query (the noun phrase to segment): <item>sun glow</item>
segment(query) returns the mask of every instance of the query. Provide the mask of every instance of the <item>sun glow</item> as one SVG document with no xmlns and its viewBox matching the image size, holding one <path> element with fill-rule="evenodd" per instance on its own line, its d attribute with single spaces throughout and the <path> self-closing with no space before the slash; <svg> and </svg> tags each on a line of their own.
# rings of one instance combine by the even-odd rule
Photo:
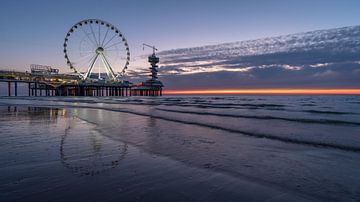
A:
<svg viewBox="0 0 360 202">
<path fill-rule="evenodd" d="M 300 94 L 311 94 L 316 95 L 327 94 L 340 95 L 344 94 L 349 95 L 355 94 L 353 95 L 360 95 L 360 89 L 226 89 L 218 90 L 209 89 L 205 90 L 164 90 L 164 94 L 168 95 L 187 94 L 295 94 L 293 95 Z"/>
</svg>

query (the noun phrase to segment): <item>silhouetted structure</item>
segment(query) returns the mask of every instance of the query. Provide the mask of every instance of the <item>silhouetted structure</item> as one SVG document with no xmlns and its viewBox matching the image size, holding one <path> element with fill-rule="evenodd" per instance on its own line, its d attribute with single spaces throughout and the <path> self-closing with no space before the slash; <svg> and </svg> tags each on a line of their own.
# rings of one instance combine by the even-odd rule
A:
<svg viewBox="0 0 360 202">
<path fill-rule="evenodd" d="M 155 51 L 157 50 L 154 46 L 146 45 L 148 44 L 143 44 L 143 46 L 145 46 L 149 47 L 153 49 L 153 54 L 148 57 L 148 61 L 151 65 L 150 69 L 151 73 L 151 78 L 148 80 L 137 85 L 132 88 L 133 94 L 133 95 L 138 96 L 136 95 L 143 96 L 162 96 L 162 89 L 163 85 L 161 81 L 158 80 L 158 75 L 157 77 L 158 69 L 157 71 L 159 61 L 159 57 L 157 57 Z"/>
</svg>

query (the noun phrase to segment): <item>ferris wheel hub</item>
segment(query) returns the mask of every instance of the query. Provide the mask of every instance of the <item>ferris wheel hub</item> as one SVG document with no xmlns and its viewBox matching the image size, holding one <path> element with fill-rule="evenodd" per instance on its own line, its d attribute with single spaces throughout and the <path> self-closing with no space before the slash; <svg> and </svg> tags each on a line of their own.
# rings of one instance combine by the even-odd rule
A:
<svg viewBox="0 0 360 202">
<path fill-rule="evenodd" d="M 96 54 L 100 54 L 104 52 L 104 48 L 100 47 L 99 46 L 96 50 Z"/>
</svg>

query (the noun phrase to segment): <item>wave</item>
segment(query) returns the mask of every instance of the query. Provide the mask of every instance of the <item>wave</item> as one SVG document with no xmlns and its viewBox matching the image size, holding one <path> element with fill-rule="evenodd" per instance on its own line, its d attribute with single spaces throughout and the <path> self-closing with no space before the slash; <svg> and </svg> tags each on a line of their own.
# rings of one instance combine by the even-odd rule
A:
<svg viewBox="0 0 360 202">
<path fill-rule="evenodd" d="M 347 112 L 335 111 L 331 111 L 315 110 L 303 110 L 303 112 L 313 113 L 324 114 L 333 114 L 340 115 L 353 114 L 357 114 L 359 113 Z"/>
<path fill-rule="evenodd" d="M 209 123 L 203 123 L 184 120 L 179 120 L 174 118 L 166 117 L 158 115 L 150 114 L 123 109 L 118 109 L 95 106 L 85 106 L 63 105 L 47 105 L 31 104 L 30 106 L 46 107 L 69 108 L 97 109 L 115 112 L 119 112 L 141 116 L 154 118 L 162 120 L 174 122 L 184 124 L 192 125 L 214 129 L 243 135 L 256 138 L 265 138 L 271 140 L 287 143 L 304 145 L 316 147 L 322 147 L 332 149 L 337 149 L 347 151 L 356 152 L 360 152 L 360 146 L 355 146 L 326 142 L 322 142 L 302 139 L 291 137 L 278 136 L 273 134 L 261 133 L 252 132 L 233 128 L 229 128 L 221 126 L 208 124 Z M 17 105 L 29 106 L 29 104 L 12 104 Z"/>
<path fill-rule="evenodd" d="M 107 104 L 127 104 L 138 105 L 161 106 L 159 105 L 169 106 L 192 107 L 206 109 L 239 109 L 262 110 L 274 111 L 295 112 L 302 112 L 314 114 L 344 115 L 359 115 L 360 113 L 355 112 L 341 111 L 322 110 L 310 109 L 290 109 L 288 105 L 281 104 L 251 103 L 212 103 L 211 101 L 200 99 L 205 101 L 196 101 L 195 97 L 185 99 L 179 98 L 173 98 L 151 99 L 147 98 L 135 99 L 127 98 L 127 99 L 115 97 L 109 97 L 111 98 L 103 97 L 99 98 L 95 97 L 90 99 L 85 99 L 80 97 L 72 98 L 57 97 L 49 99 L 48 97 L 42 97 L 47 101 L 63 102 L 72 103 L 77 102 L 77 103 L 100 104 L 100 103 Z M 210 100 L 223 99 L 228 101 L 231 100 L 244 100 L 248 101 L 253 99 L 232 97 L 220 98 L 215 97 Z M 22 97 L 21 100 L 44 100 L 39 97 Z M 314 105 L 315 108 L 318 105 Z M 337 124 L 335 120 L 334 124 Z M 347 124 L 345 121 L 343 124 Z M 353 124 L 350 121 L 349 124 Z M 359 125 L 356 122 L 355 125 Z M 259 100 L 264 100 L 262 99 L 256 99 Z"/>
<path fill-rule="evenodd" d="M 255 119 L 270 120 L 270 119 L 277 120 L 290 121 L 304 123 L 324 124 L 328 124 L 349 125 L 354 125 L 359 126 L 360 124 L 359 122 L 354 122 L 338 120 L 324 119 L 311 119 L 291 118 L 280 117 L 270 116 L 261 116 L 249 115 L 229 114 L 225 114 L 206 112 L 202 112 L 188 111 L 167 109 L 155 108 L 158 110 L 162 111 L 179 113 L 190 114 L 203 115 L 218 116 L 222 117 L 243 118 Z"/>
<path fill-rule="evenodd" d="M 360 152 L 360 147 L 340 144 L 330 143 L 321 142 L 309 140 L 299 139 L 289 137 L 277 136 L 272 134 L 258 133 L 251 132 L 237 129 L 230 128 L 214 125 L 209 124 L 176 119 L 157 115 L 143 113 L 125 110 L 112 109 L 102 108 L 104 110 L 126 113 L 149 117 L 179 123 L 204 127 L 235 133 L 257 138 L 267 138 L 267 139 L 279 141 L 287 143 L 306 145 L 311 146 L 318 147 L 322 147 L 342 150 L 356 152 Z"/>
</svg>

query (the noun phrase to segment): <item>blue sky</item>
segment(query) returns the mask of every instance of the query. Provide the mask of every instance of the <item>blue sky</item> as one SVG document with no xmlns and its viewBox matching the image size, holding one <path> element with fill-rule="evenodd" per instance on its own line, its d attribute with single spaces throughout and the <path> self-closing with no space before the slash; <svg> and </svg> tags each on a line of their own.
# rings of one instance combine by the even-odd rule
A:
<svg viewBox="0 0 360 202">
<path fill-rule="evenodd" d="M 6 68 L 23 69 L 34 63 L 50 65 L 68 71 L 62 51 L 62 45 L 66 33 L 73 24 L 83 19 L 90 18 L 98 18 L 110 22 L 119 28 L 125 35 L 128 40 L 133 58 L 129 68 L 138 69 L 143 63 L 139 56 L 149 53 L 149 50 L 143 51 L 141 46 L 143 42 L 156 45 L 160 50 L 164 50 L 200 46 L 268 37 L 300 32 L 356 25 L 360 25 L 360 1 L 356 0 L 339 1 L 331 0 L 304 0 L 300 1 L 290 0 L 225 0 L 219 1 L 209 0 L 177 1 L 173 0 L 123 1 L 89 0 L 85 1 L 27 0 L 2 0 L 0 10 L 0 42 L 2 47 L 0 51 L 0 68 Z"/>
</svg>

